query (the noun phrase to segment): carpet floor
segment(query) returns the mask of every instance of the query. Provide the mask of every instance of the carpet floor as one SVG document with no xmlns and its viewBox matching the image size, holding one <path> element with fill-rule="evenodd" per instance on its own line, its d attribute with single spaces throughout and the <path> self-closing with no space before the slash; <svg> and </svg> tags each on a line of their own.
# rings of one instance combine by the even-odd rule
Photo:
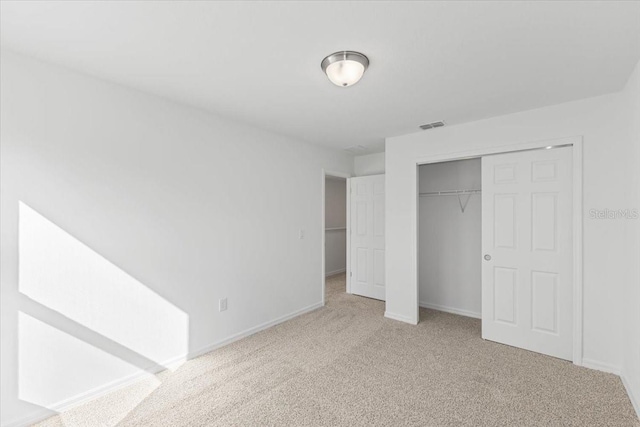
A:
<svg viewBox="0 0 640 427">
<path fill-rule="evenodd" d="M 640 426 L 622 383 L 617 376 L 579 367 L 562 360 L 482 340 L 479 320 L 425 309 L 421 310 L 421 324 L 414 326 L 383 318 L 384 303 L 346 294 L 344 274 L 328 279 L 326 306 L 187 362 L 173 372 L 168 371 L 48 419 L 41 426 L 406 426 Z"/>
</svg>

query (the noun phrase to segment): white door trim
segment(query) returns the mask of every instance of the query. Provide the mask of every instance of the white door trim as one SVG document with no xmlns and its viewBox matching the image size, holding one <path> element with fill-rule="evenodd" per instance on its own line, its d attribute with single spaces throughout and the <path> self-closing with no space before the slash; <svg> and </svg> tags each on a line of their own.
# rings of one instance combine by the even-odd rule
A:
<svg viewBox="0 0 640 427">
<path fill-rule="evenodd" d="M 418 243 L 418 201 L 419 193 L 417 180 L 419 165 L 479 157 L 494 154 L 544 148 L 551 146 L 572 145 L 573 175 L 573 273 L 574 280 L 573 287 L 573 364 L 583 366 L 583 212 L 583 145 L 582 136 L 576 136 L 563 138 L 481 148 L 465 151 L 459 151 L 445 152 L 415 159 L 415 169 L 416 179 L 414 184 L 415 204 L 411 214 L 413 216 L 411 221 L 413 242 L 412 259 L 412 271 L 414 279 L 414 295 L 416 307 L 416 315 L 414 324 L 418 324 L 419 318 Z"/>
<path fill-rule="evenodd" d="M 325 305 L 326 279 L 325 270 L 326 266 L 325 251 L 325 204 L 326 200 L 325 193 L 325 180 L 327 176 L 331 176 L 346 179 L 346 216 L 346 264 L 347 272 L 346 276 L 347 280 L 346 288 L 346 292 L 350 294 L 350 278 L 348 273 L 350 262 L 350 190 L 349 192 L 351 174 L 337 171 L 329 170 L 323 168 L 321 171 L 321 275 L 321 302 L 323 307 Z"/>
</svg>

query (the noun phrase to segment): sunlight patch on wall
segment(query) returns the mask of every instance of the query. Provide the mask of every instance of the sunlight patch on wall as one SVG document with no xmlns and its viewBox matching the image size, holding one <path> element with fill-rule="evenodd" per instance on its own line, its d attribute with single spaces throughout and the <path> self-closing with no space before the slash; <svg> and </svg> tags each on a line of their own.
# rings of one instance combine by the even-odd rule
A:
<svg viewBox="0 0 640 427">
<path fill-rule="evenodd" d="M 163 385 L 161 380 L 154 376 L 150 376 L 141 380 L 132 385 L 108 394 L 98 399 L 59 414 L 58 416 L 64 426 L 117 426 L 131 414 L 135 412 L 136 408 L 144 407 L 145 402 L 153 392 Z"/>
<path fill-rule="evenodd" d="M 19 207 L 19 288 L 20 292 L 42 305 L 63 315 L 83 326 L 161 365 L 174 362 L 185 357 L 188 351 L 188 315 L 113 264 L 21 201 Z M 100 371 L 101 367 L 97 365 L 95 370 Z M 118 376 L 120 371 L 111 373 Z"/>
<path fill-rule="evenodd" d="M 51 409 L 58 410 L 91 392 L 97 392 L 111 385 L 115 378 L 119 379 L 139 375 L 142 371 L 126 362 L 57 329 L 20 311 L 18 317 L 18 373 L 19 377 L 18 394 L 20 399 Z"/>
</svg>

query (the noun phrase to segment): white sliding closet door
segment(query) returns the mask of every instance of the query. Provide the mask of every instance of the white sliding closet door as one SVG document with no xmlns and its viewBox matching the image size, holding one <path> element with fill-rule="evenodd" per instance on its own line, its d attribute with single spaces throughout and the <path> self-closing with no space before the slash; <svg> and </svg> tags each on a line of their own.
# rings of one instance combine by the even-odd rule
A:
<svg viewBox="0 0 640 427">
<path fill-rule="evenodd" d="M 351 293 L 381 300 L 385 300 L 386 293 L 385 284 L 385 179 L 384 175 L 350 178 L 351 204 L 350 208 L 351 252 L 349 269 L 351 284 Z"/>
<path fill-rule="evenodd" d="M 572 147 L 488 156 L 482 158 L 482 244 L 483 248 L 482 289 L 482 338 L 569 360 L 572 359 L 573 278 L 572 267 Z"/>
</svg>

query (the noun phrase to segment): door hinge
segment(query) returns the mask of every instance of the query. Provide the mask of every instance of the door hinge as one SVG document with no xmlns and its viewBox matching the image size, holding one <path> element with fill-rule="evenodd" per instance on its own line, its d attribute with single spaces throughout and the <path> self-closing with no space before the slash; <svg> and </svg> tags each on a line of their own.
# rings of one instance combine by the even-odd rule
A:
<svg viewBox="0 0 640 427">
<path fill-rule="evenodd" d="M 352 272 L 350 270 L 350 277 L 352 277 Z"/>
</svg>

